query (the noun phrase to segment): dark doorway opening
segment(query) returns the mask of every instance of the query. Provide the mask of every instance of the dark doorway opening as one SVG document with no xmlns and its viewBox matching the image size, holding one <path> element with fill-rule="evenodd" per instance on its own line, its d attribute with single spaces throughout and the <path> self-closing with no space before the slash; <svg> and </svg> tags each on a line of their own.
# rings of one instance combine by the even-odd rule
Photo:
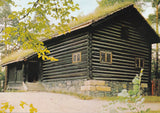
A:
<svg viewBox="0 0 160 113">
<path fill-rule="evenodd" d="M 31 62 L 29 62 L 28 67 L 28 82 L 37 82 L 38 81 L 39 69 L 39 63 L 35 61 Z"/>
</svg>

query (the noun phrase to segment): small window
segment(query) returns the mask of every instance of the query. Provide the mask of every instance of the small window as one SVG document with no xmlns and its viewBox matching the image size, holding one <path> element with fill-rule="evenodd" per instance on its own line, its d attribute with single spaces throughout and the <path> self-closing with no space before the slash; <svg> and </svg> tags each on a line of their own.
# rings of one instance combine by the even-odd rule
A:
<svg viewBox="0 0 160 113">
<path fill-rule="evenodd" d="M 142 58 L 135 58 L 135 67 L 138 68 L 144 68 L 144 59 Z"/>
<path fill-rule="evenodd" d="M 112 52 L 104 51 L 100 51 L 100 63 L 112 63 Z"/>
<path fill-rule="evenodd" d="M 129 33 L 128 28 L 126 26 L 122 26 L 121 29 L 121 38 L 124 39 L 128 39 Z"/>
<path fill-rule="evenodd" d="M 81 52 L 76 52 L 78 53 L 73 53 L 72 56 L 72 63 L 76 63 L 81 62 Z"/>
</svg>

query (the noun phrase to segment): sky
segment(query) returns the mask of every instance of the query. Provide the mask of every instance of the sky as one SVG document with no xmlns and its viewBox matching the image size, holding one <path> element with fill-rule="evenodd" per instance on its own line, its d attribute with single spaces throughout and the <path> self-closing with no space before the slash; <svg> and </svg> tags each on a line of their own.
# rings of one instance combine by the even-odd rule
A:
<svg viewBox="0 0 160 113">
<path fill-rule="evenodd" d="M 80 14 L 84 14 L 85 15 L 94 11 L 94 10 L 98 5 L 96 1 L 97 0 L 73 0 L 74 2 L 79 4 L 80 10 L 79 10 L 75 12 L 72 13 L 76 15 L 75 16 Z M 12 0 L 15 1 L 16 5 L 19 5 L 16 7 L 11 6 L 13 7 L 11 7 L 12 11 L 17 10 L 15 11 L 19 10 L 22 10 L 24 6 L 25 7 L 28 7 L 27 3 L 30 2 L 35 1 L 37 0 Z"/>
<path fill-rule="evenodd" d="M 94 11 L 95 9 L 98 5 L 96 1 L 97 0 L 73 0 L 74 2 L 79 4 L 80 10 L 79 10 L 75 12 L 74 11 L 72 15 L 77 16 L 80 14 L 82 15 L 86 15 Z M 16 7 L 11 7 L 12 10 L 20 10 L 24 7 L 28 7 L 27 4 L 27 2 L 35 1 L 37 0 L 14 0 L 15 2 L 18 6 Z M 144 8 L 145 11 L 141 14 L 146 18 L 147 18 L 149 14 L 154 12 L 154 10 L 151 6 L 151 3 L 148 3 Z"/>
</svg>

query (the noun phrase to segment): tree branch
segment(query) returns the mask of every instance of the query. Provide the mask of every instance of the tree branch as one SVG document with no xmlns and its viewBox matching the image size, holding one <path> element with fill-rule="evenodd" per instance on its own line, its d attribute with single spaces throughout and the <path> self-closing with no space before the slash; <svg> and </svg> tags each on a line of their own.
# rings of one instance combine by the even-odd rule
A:
<svg viewBox="0 0 160 113">
<path fill-rule="evenodd" d="M 33 5 L 29 12 L 26 14 L 21 18 L 19 19 L 21 20 L 27 17 L 30 13 L 34 7 L 36 7 L 39 1 L 40 0 L 37 0 Z"/>
</svg>

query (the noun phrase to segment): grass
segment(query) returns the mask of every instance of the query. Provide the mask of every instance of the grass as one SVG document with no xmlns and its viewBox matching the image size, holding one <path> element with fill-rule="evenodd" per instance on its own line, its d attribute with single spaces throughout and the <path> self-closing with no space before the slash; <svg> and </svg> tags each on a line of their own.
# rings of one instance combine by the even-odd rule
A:
<svg viewBox="0 0 160 113">
<path fill-rule="evenodd" d="M 120 98 L 116 96 L 108 97 L 93 97 L 81 94 L 79 94 L 71 92 L 57 91 L 51 91 L 54 93 L 64 94 L 77 97 L 83 100 L 99 99 L 101 100 L 110 101 L 114 101 L 119 99 Z M 160 103 L 160 97 L 156 96 L 144 96 L 145 100 L 144 103 Z"/>
<path fill-rule="evenodd" d="M 94 12 L 89 14 L 85 16 L 79 16 L 77 17 L 77 21 L 72 21 L 74 22 L 69 23 L 69 27 L 71 27 L 69 28 L 77 26 L 88 21 L 95 20 L 108 15 L 112 14 L 112 13 L 124 8 L 132 4 L 134 2 L 124 2 L 122 3 L 115 3 L 114 5 L 106 7 L 100 8 L 98 7 Z"/>
<path fill-rule="evenodd" d="M 33 54 L 35 52 L 31 49 L 26 49 L 28 50 L 20 50 L 16 52 L 14 52 L 6 57 L 3 58 L 1 64 L 4 65 L 5 63 L 17 61 L 22 60 L 26 57 L 27 57 Z"/>
<path fill-rule="evenodd" d="M 156 96 L 144 96 L 145 100 L 145 103 L 160 103 L 160 97 Z M 159 111 L 159 113 L 160 113 L 160 112 Z"/>
<path fill-rule="evenodd" d="M 144 96 L 145 100 L 144 103 L 160 103 L 160 97 L 156 96 Z M 111 101 L 118 100 L 120 98 L 113 96 L 115 97 L 103 97 L 97 98 L 101 100 Z"/>
<path fill-rule="evenodd" d="M 149 113 L 160 113 L 160 111 L 149 111 Z"/>
</svg>

